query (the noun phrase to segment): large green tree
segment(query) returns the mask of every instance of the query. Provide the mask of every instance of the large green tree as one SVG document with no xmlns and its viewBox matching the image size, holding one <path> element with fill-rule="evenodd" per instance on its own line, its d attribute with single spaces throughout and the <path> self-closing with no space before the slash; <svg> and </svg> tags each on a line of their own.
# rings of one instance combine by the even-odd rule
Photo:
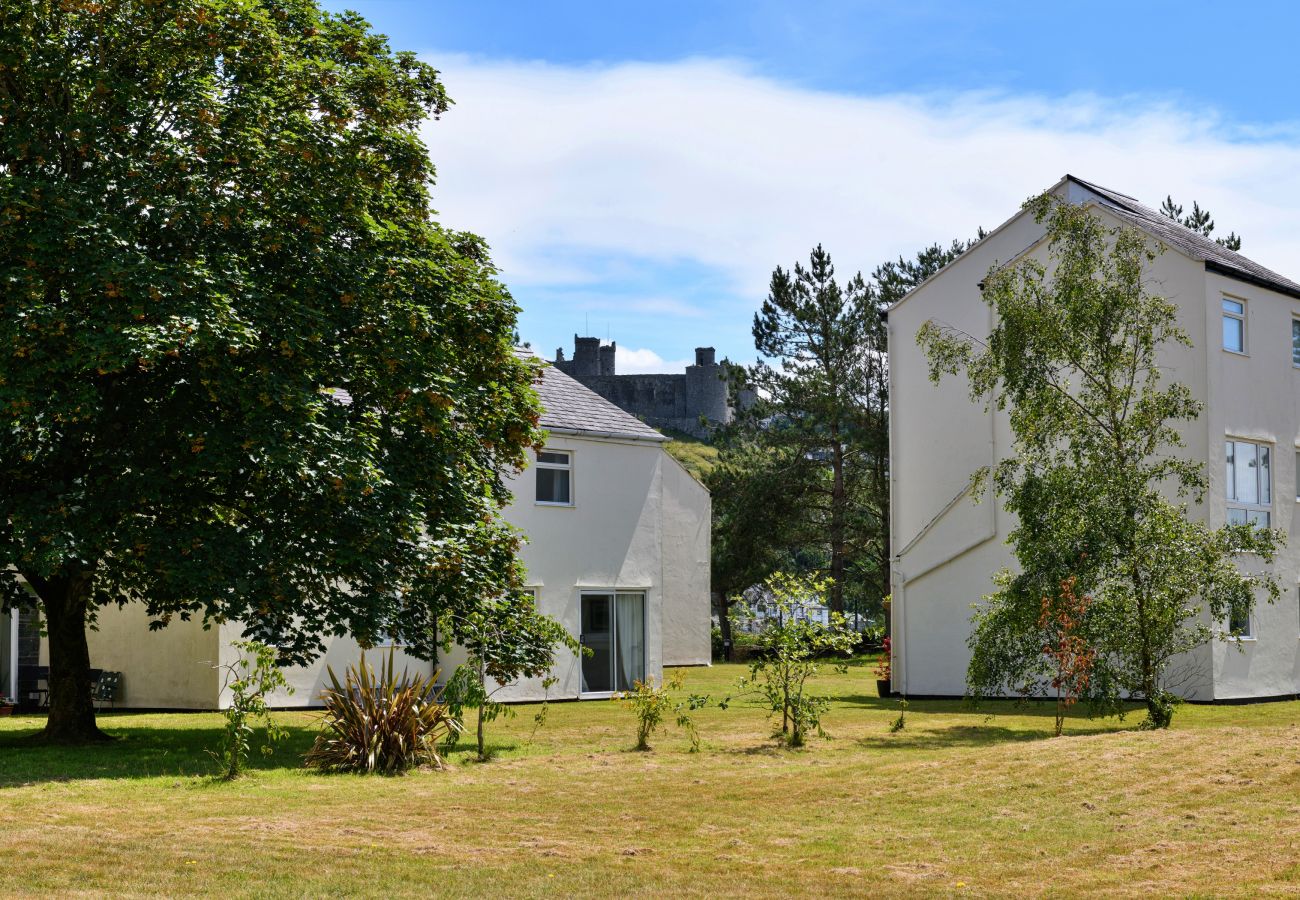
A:
<svg viewBox="0 0 1300 900">
<path fill-rule="evenodd" d="M 1001 574 L 996 591 L 976 613 L 967 683 L 973 696 L 1043 692 L 1054 675 L 1045 605 L 1065 589 L 1087 600 L 1071 630 L 1085 652 L 1095 652 L 1083 697 L 1101 711 L 1119 711 L 1126 696 L 1145 700 L 1150 727 L 1166 727 L 1171 720 L 1176 657 L 1207 642 L 1220 625 L 1248 614 L 1258 593 L 1274 599 L 1279 588 L 1266 567 L 1282 534 L 1244 524 L 1213 528 L 1189 515 L 1189 505 L 1200 501 L 1206 486 L 1204 462 L 1187 456 L 1179 429 L 1198 416 L 1202 405 L 1173 377 L 1169 361 L 1191 343 L 1177 321 L 1177 306 L 1150 291 L 1149 267 L 1157 251 L 1140 230 L 1110 227 L 1093 211 L 1046 194 L 1030 201 L 1027 208 L 1046 229 L 1050 255 L 1046 265 L 1031 256 L 988 272 L 982 298 L 995 312 L 996 324 L 988 338 L 961 333 L 933 320 L 917 336 L 929 359 L 932 379 L 962 372 L 968 379 L 971 399 L 1009 412 L 1015 455 L 976 475 L 977 488 L 988 480 L 1017 520 L 1010 539 L 1020 571 Z"/>
<path fill-rule="evenodd" d="M 714 567 L 735 590 L 758 582 L 781 566 L 804 572 L 813 567 L 830 576 L 832 608 L 873 614 L 889 589 L 888 346 L 883 313 L 906 293 L 965 251 L 973 241 L 926 247 L 912 259 L 901 257 L 878 266 L 868 281 L 859 273 L 838 285 L 829 254 L 819 246 L 810 254 L 808 268 L 775 269 L 769 295 L 753 324 L 756 348 L 763 359 L 746 374 L 746 385 L 758 389 L 760 400 L 721 437 L 721 466 L 710 484 L 718 511 Z"/>
<path fill-rule="evenodd" d="M 763 425 L 765 442 L 781 457 L 801 461 L 803 483 L 786 482 L 786 487 L 804 498 L 796 514 L 819 521 L 820 541 L 828 558 L 829 604 L 834 612 L 844 612 L 846 576 L 852 559 L 871 552 L 870 542 L 881 540 L 881 531 L 866 524 L 873 512 L 859 503 L 879 449 L 873 450 L 868 439 L 875 431 L 870 420 L 883 409 L 884 399 L 873 394 L 885 365 L 877 334 L 881 329 L 877 294 L 859 272 L 840 285 L 829 254 L 819 245 L 810 253 L 807 267 L 797 262 L 792 271 L 777 267 L 772 276 L 768 296 L 755 316 L 752 330 L 759 361 L 748 371 L 748 381 L 760 397 L 747 418 Z"/>
<path fill-rule="evenodd" d="M 98 737 L 90 695 L 86 630 L 104 605 L 142 603 L 155 628 L 176 619 L 241 620 L 247 637 L 275 645 L 282 663 L 309 660 L 327 635 L 394 636 L 418 653 L 433 654 L 438 621 L 453 622 L 485 597 L 518 596 L 517 538 L 500 519 L 504 473 L 525 463 L 523 450 L 538 439 L 532 369 L 511 351 L 517 308 L 497 280 L 481 239 L 439 227 L 427 206 L 433 169 L 416 129 L 449 105 L 436 72 L 409 53 L 396 53 L 355 14 L 324 14 L 312 0 L 0 0 L 0 416 L 0 556 L 5 606 L 40 605 L 49 635 L 51 705 L 45 738 L 70 742 Z"/>
</svg>

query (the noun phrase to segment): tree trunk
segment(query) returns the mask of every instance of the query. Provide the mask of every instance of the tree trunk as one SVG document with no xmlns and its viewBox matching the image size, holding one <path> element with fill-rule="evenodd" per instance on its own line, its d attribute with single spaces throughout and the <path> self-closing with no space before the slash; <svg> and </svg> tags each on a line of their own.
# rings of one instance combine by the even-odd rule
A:
<svg viewBox="0 0 1300 900">
<path fill-rule="evenodd" d="M 717 596 L 717 604 L 719 612 L 719 626 L 723 647 L 723 661 L 730 662 L 732 658 L 732 627 L 729 617 L 730 602 L 726 591 L 720 591 Z"/>
<path fill-rule="evenodd" d="M 485 707 L 487 702 L 486 685 L 485 657 L 480 655 L 478 671 L 480 694 L 477 721 L 477 743 L 478 759 L 481 763 L 486 761 L 484 734 L 484 721 Z"/>
<path fill-rule="evenodd" d="M 44 743 L 78 744 L 111 740 L 97 726 L 93 702 L 87 634 L 87 609 L 91 580 L 90 574 L 81 574 L 70 578 L 32 581 L 41 598 L 45 613 L 49 652 L 49 712 L 46 727 L 35 739 Z"/>
<path fill-rule="evenodd" d="M 845 610 L 843 595 L 844 591 L 846 511 L 847 501 L 844 476 L 844 445 L 837 440 L 832 455 L 832 487 L 830 517 L 830 573 L 831 583 L 829 605 L 832 612 L 843 614 Z M 837 426 L 832 433 L 838 436 Z"/>
</svg>

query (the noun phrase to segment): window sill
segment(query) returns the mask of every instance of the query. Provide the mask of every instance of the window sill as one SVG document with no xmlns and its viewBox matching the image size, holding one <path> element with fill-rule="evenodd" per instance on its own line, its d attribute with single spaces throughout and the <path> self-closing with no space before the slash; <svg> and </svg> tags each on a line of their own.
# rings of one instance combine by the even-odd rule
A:
<svg viewBox="0 0 1300 900">
<path fill-rule="evenodd" d="M 1225 641 L 1233 643 L 1254 643 L 1258 641 L 1258 638 L 1254 636 L 1226 636 Z"/>
<path fill-rule="evenodd" d="M 1233 350 L 1229 348 L 1223 347 L 1222 350 L 1226 353 L 1242 357 L 1249 357 L 1249 352 L 1243 351 Z"/>
<path fill-rule="evenodd" d="M 545 501 L 535 501 L 535 505 L 554 508 L 574 508 L 575 504 L 573 503 L 564 503 Z"/>
</svg>

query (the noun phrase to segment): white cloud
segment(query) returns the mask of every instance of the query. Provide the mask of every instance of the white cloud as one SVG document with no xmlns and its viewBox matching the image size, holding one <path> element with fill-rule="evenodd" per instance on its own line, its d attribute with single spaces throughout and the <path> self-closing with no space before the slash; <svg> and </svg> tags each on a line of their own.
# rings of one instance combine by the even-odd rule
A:
<svg viewBox="0 0 1300 900">
<path fill-rule="evenodd" d="M 672 63 L 574 67 L 433 55 L 457 105 L 424 133 L 440 173 L 434 200 L 444 222 L 486 235 L 510 285 L 592 290 L 588 261 L 618 256 L 669 268 L 702 268 L 713 274 L 733 321 L 762 300 L 773 265 L 793 263 L 820 241 L 832 252 L 843 275 L 932 242 L 970 236 L 1009 217 L 1021 201 L 1069 172 L 1156 204 L 1169 192 L 1188 206 L 1194 198 L 1212 211 L 1223 233 L 1232 228 L 1244 237 L 1246 254 L 1293 277 L 1300 276 L 1294 248 L 1300 240 L 1300 143 L 1288 122 L 1253 131 L 1231 127 L 1213 115 L 1150 98 L 1032 97 L 980 94 L 942 96 L 853 96 L 810 90 L 773 81 L 733 62 L 703 59 Z M 664 285 L 651 285 L 645 294 L 665 294 Z"/>
<path fill-rule="evenodd" d="M 693 359 L 665 360 L 652 350 L 630 348 L 619 346 L 616 352 L 616 371 L 621 374 L 658 373 L 680 373 L 689 365 L 693 363 Z"/>
</svg>

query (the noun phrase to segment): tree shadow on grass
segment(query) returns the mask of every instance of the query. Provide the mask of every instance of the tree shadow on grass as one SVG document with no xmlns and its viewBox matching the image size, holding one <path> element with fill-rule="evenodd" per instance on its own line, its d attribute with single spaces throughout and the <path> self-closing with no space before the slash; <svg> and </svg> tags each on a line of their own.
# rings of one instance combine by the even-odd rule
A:
<svg viewBox="0 0 1300 900">
<path fill-rule="evenodd" d="M 1011 728 L 990 724 L 953 725 L 940 728 L 918 727 L 911 731 L 912 725 L 900 732 L 866 736 L 858 740 L 858 745 L 868 749 L 896 751 L 934 750 L 966 748 L 1008 743 L 1026 743 L 1053 739 L 1053 725 L 1050 721 L 1043 729 Z M 1117 730 L 1112 726 L 1100 724 L 1080 727 L 1076 722 L 1066 728 L 1062 739 L 1096 734 L 1111 733 Z"/>
<path fill-rule="evenodd" d="M 116 739 L 110 742 L 78 746 L 55 746 L 34 744 L 26 739 L 44 727 L 44 715 L 21 716 L 30 721 L 30 728 L 17 728 L 0 733 L 0 789 L 36 783 L 99 779 L 138 779 L 162 777 L 186 778 L 216 775 L 221 766 L 212 754 L 219 752 L 223 733 L 220 723 L 209 727 L 148 727 L 127 725 L 131 715 L 99 715 L 99 726 Z M 247 764 L 248 771 L 299 769 L 318 731 L 311 726 L 287 725 L 287 739 L 275 745 L 274 754 L 267 756 L 258 751 L 264 734 L 258 728 Z"/>
</svg>

